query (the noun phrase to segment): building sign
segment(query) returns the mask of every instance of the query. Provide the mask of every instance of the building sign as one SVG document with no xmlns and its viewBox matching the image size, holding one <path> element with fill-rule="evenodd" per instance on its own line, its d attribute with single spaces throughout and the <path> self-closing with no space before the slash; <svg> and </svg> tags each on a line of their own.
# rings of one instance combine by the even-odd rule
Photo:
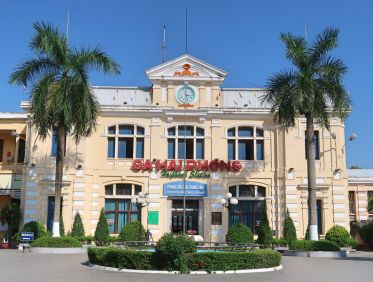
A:
<svg viewBox="0 0 373 282">
<path fill-rule="evenodd" d="M 197 182 L 193 181 L 185 181 L 185 196 L 190 197 L 207 197 L 208 195 L 207 188 L 207 184 Z M 176 182 L 171 182 L 163 184 L 163 195 L 166 196 L 184 196 L 184 181 L 174 181 Z"/>
<path fill-rule="evenodd" d="M 206 172 L 202 171 L 189 171 L 191 172 L 187 172 L 185 175 L 186 178 L 195 179 L 205 179 L 210 178 L 210 174 Z M 176 178 L 184 178 L 184 174 L 183 171 L 172 171 L 162 170 L 160 176 L 163 178 L 167 178 L 171 179 Z"/>
<path fill-rule="evenodd" d="M 148 211 L 148 224 L 153 225 L 158 225 L 159 219 L 159 211 Z"/>
<path fill-rule="evenodd" d="M 21 232 L 20 235 L 20 241 L 25 242 L 32 242 L 34 239 L 34 232 Z"/>
<path fill-rule="evenodd" d="M 241 161 L 225 161 L 216 159 L 211 161 L 207 160 L 186 160 L 185 168 L 187 172 L 191 171 L 200 172 L 206 172 L 210 171 L 214 172 L 219 171 L 230 171 L 237 172 L 241 170 L 242 166 Z M 154 170 L 159 171 L 170 171 L 179 172 L 183 171 L 184 164 L 182 160 L 163 160 L 165 161 L 157 160 L 149 160 L 135 159 L 132 164 L 132 170 L 137 171 L 149 171 L 149 172 Z"/>
</svg>

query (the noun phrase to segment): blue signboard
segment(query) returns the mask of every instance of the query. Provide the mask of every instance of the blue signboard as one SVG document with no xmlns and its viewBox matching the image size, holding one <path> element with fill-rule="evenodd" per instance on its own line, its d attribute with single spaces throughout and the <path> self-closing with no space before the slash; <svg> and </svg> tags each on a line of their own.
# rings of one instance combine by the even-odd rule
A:
<svg viewBox="0 0 373 282">
<path fill-rule="evenodd" d="M 20 238 L 22 242 L 30 242 L 34 240 L 34 232 L 21 232 L 20 234 Z"/>
<path fill-rule="evenodd" d="M 207 184 L 202 183 L 193 181 L 185 181 L 185 196 L 190 197 L 207 197 L 208 195 Z M 163 195 L 166 196 L 184 196 L 184 181 L 177 181 L 173 182 L 165 183 L 163 187 Z"/>
</svg>

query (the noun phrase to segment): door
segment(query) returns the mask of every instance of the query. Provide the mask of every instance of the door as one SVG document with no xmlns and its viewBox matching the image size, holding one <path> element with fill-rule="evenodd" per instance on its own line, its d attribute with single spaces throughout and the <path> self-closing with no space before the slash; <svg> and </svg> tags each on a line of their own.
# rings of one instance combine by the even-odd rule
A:
<svg viewBox="0 0 373 282">
<path fill-rule="evenodd" d="M 198 226 L 199 220 L 199 200 L 186 200 L 186 206 L 185 210 L 186 220 L 186 229 L 187 233 L 194 235 L 199 234 L 199 230 Z M 173 233 L 183 233 L 183 226 L 184 222 L 183 221 L 184 215 L 183 204 L 183 200 L 172 200 L 172 221 L 171 228 Z"/>
<path fill-rule="evenodd" d="M 53 228 L 54 213 L 55 205 L 55 197 L 53 196 L 49 196 L 48 199 L 47 224 L 47 230 L 52 230 Z M 62 196 L 61 198 L 61 203 L 60 207 L 61 217 L 62 215 Z"/>
<path fill-rule="evenodd" d="M 322 200 L 317 200 L 317 222 L 319 236 L 321 234 L 323 234 L 323 230 L 322 213 Z"/>
</svg>

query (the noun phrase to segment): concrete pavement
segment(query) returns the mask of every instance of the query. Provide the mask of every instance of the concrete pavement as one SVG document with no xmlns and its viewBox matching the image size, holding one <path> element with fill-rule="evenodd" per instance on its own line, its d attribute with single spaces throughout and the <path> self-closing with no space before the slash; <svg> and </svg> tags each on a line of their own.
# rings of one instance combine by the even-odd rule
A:
<svg viewBox="0 0 373 282">
<path fill-rule="evenodd" d="M 337 259 L 313 258 L 283 257 L 283 263 L 284 269 L 280 271 L 267 273 L 218 275 L 171 275 L 149 274 L 120 273 L 93 269 L 86 266 L 87 256 L 82 254 L 68 255 L 35 254 L 27 253 L 22 253 L 12 250 L 0 250 L 0 281 L 18 281 L 22 282 L 45 281 L 87 281 L 91 282 L 100 281 L 149 281 L 153 282 L 176 281 L 198 281 L 209 282 L 230 281 L 234 282 L 245 281 L 283 281 L 320 282 L 341 281 L 358 282 L 373 281 L 373 253 L 359 253 L 350 257 Z"/>
</svg>

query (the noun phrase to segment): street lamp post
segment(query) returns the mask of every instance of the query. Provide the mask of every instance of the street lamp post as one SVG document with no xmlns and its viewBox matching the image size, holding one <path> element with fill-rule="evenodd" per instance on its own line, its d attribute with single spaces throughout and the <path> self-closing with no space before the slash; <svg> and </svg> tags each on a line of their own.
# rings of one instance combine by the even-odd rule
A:
<svg viewBox="0 0 373 282">
<path fill-rule="evenodd" d="M 131 199 L 131 203 L 135 205 L 136 205 L 139 210 L 140 215 L 139 226 L 139 236 L 138 241 L 141 241 L 141 231 L 142 223 L 141 225 L 142 212 L 142 208 L 143 208 L 149 205 L 148 200 L 148 193 L 144 194 L 143 192 L 139 192 L 137 196 L 138 197 L 132 197 Z"/>
<path fill-rule="evenodd" d="M 221 202 L 221 203 L 225 208 L 229 208 L 231 204 L 232 205 L 236 205 L 238 204 L 238 200 L 237 198 L 233 198 L 232 194 L 231 193 L 227 193 L 224 198 L 222 198 L 220 202 Z"/>
</svg>

